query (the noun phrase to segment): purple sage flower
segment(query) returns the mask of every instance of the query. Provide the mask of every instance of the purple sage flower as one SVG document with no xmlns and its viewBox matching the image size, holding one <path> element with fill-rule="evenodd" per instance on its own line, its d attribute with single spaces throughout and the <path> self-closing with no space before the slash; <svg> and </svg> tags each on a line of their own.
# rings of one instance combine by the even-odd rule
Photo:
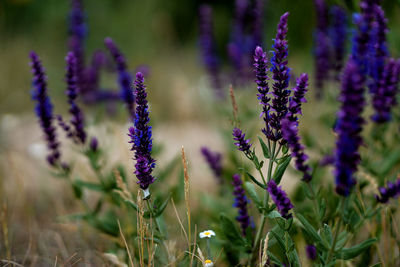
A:
<svg viewBox="0 0 400 267">
<path fill-rule="evenodd" d="M 262 46 L 263 42 L 263 35 L 264 29 L 263 25 L 264 11 L 263 13 L 264 7 L 264 1 L 262 0 L 256 0 L 254 4 L 253 13 L 253 49 L 258 46 Z"/>
<path fill-rule="evenodd" d="M 293 97 L 290 98 L 288 112 L 289 110 L 287 117 L 292 121 L 297 121 L 297 116 L 302 114 L 301 105 L 306 102 L 305 93 L 306 95 L 308 84 L 308 76 L 306 73 L 302 73 L 296 80 L 296 85 L 297 86 L 292 89 L 293 93 Z"/>
<path fill-rule="evenodd" d="M 77 143 L 84 144 L 86 140 L 87 135 L 84 129 L 84 117 L 83 113 L 77 104 L 76 99 L 78 95 L 79 88 L 78 87 L 78 71 L 77 59 L 73 52 L 69 52 L 65 58 L 66 62 L 66 81 L 67 85 L 66 94 L 68 98 L 68 102 L 70 106 L 69 111 L 71 115 L 70 123 L 74 128 L 74 139 Z"/>
<path fill-rule="evenodd" d="M 233 131 L 233 138 L 236 142 L 234 143 L 240 151 L 244 152 L 247 156 L 250 156 L 251 152 L 250 149 L 251 147 L 250 140 L 245 138 L 245 133 L 244 133 L 238 128 L 234 128 Z"/>
<path fill-rule="evenodd" d="M 313 245 L 307 245 L 306 248 L 306 252 L 307 258 L 313 261 L 316 260 L 317 256 L 317 250 L 315 246 Z"/>
<path fill-rule="evenodd" d="M 204 4 L 199 7 L 200 46 L 202 51 L 203 61 L 205 65 L 211 79 L 212 85 L 215 90 L 216 96 L 220 98 L 223 97 L 222 87 L 220 79 L 220 64 L 216 49 L 216 45 L 215 40 L 213 28 L 213 11 L 211 6 Z"/>
<path fill-rule="evenodd" d="M 400 196 L 400 179 L 398 178 L 396 182 L 392 183 L 393 182 L 388 182 L 387 185 L 387 187 L 380 187 L 379 190 L 380 196 L 377 195 L 375 196 L 378 202 L 382 203 L 386 203 L 388 202 L 390 198 L 394 198 Z"/>
<path fill-rule="evenodd" d="M 292 217 L 292 214 L 289 213 L 293 206 L 285 191 L 284 192 L 280 185 L 278 187 L 274 180 L 271 179 L 268 183 L 267 190 L 269 193 L 279 212 L 283 218 L 288 219 Z"/>
<path fill-rule="evenodd" d="M 47 88 L 46 77 L 39 57 L 35 52 L 31 52 L 30 57 L 31 63 L 30 63 L 33 75 L 32 84 L 32 99 L 36 101 L 35 112 L 39 120 L 40 125 L 45 136 L 46 141 L 49 152 L 47 158 L 48 163 L 53 166 L 57 166 L 60 162 L 60 156 L 59 143 L 57 139 L 56 133 L 56 129 L 54 125 L 53 108 L 50 98 L 48 95 Z"/>
<path fill-rule="evenodd" d="M 92 137 L 90 141 L 90 150 L 96 152 L 98 149 L 98 139 L 96 137 Z"/>
<path fill-rule="evenodd" d="M 300 138 L 298 132 L 298 126 L 296 121 L 291 121 L 288 117 L 283 119 L 281 123 L 282 127 L 282 131 L 283 137 L 286 141 L 292 153 L 291 155 L 295 158 L 295 163 L 296 169 L 303 173 L 303 177 L 302 180 L 306 182 L 310 182 L 312 178 L 310 173 L 311 169 L 308 164 L 306 164 L 308 157 L 304 152 L 304 146 L 300 142 Z"/>
<path fill-rule="evenodd" d="M 397 104 L 396 95 L 398 91 L 398 87 L 400 71 L 400 61 L 395 59 L 391 58 L 384 67 L 384 68 L 380 82 L 375 92 L 373 95 L 372 102 L 375 112 L 371 117 L 374 122 L 379 123 L 385 123 L 391 119 L 391 108 Z"/>
<path fill-rule="evenodd" d="M 135 153 L 134 157 L 136 161 L 135 165 L 136 169 L 135 173 L 137 177 L 140 188 L 146 192 L 150 184 L 154 182 L 155 179 L 151 173 L 155 166 L 155 160 L 151 157 L 152 143 L 152 128 L 149 124 L 150 119 L 149 114 L 146 88 L 144 84 L 144 77 L 142 73 L 138 72 L 136 76 L 135 84 L 136 108 L 134 127 L 130 127 L 129 132 L 129 136 L 131 137 L 132 149 Z"/>
<path fill-rule="evenodd" d="M 223 171 L 222 164 L 222 154 L 218 152 L 213 152 L 207 147 L 202 147 L 201 150 L 202 155 L 203 155 L 207 162 L 210 168 L 213 172 L 219 183 L 221 184 L 223 183 L 222 174 L 222 169 Z"/>
<path fill-rule="evenodd" d="M 288 28 L 287 24 L 289 13 L 287 12 L 281 16 L 277 29 L 277 33 L 274 41 L 271 62 L 272 65 L 271 70 L 273 74 L 273 93 L 274 97 L 272 100 L 272 108 L 275 113 L 271 113 L 270 118 L 270 126 L 276 131 L 272 134 L 263 132 L 268 138 L 274 141 L 278 141 L 282 138 L 280 120 L 285 117 L 288 110 L 287 103 L 288 105 L 288 98 L 290 94 L 290 90 L 288 89 L 290 77 L 290 70 L 287 66 L 288 62 L 287 58 L 288 54 L 288 42 L 286 39 Z"/>
<path fill-rule="evenodd" d="M 255 48 L 254 62 L 254 66 L 256 77 L 255 81 L 257 85 L 258 92 L 257 97 L 262 107 L 262 112 L 261 114 L 265 123 L 265 127 L 262 131 L 267 134 L 267 137 L 272 135 L 271 130 L 269 124 L 270 100 L 269 93 L 269 89 L 268 82 L 269 78 L 267 74 L 267 68 L 268 60 L 266 54 L 259 45 Z"/>
<path fill-rule="evenodd" d="M 243 187 L 243 183 L 239 174 L 234 174 L 233 177 L 233 181 L 232 183 L 234 187 L 234 189 L 233 193 L 235 197 L 235 201 L 234 205 L 238 210 L 239 215 L 235 218 L 240 224 L 242 231 L 242 233 L 245 237 L 246 233 L 246 229 L 249 227 L 250 223 L 250 219 L 247 208 L 248 204 L 248 201 L 245 195 L 245 191 Z"/>
<path fill-rule="evenodd" d="M 336 189 L 337 193 L 343 196 L 348 196 L 356 182 L 353 173 L 357 170 L 357 166 L 360 160 L 358 149 L 362 142 L 361 132 L 364 121 L 361 115 L 365 104 L 364 93 L 365 77 L 360 71 L 359 65 L 351 57 L 348 61 L 343 73 L 341 85 L 341 93 L 339 99 L 341 103 L 341 108 L 337 115 L 338 120 L 337 121 L 336 130 L 337 134 L 335 168 L 334 174 L 336 183 Z"/>
<path fill-rule="evenodd" d="M 119 78 L 118 80 L 120 85 L 120 95 L 122 99 L 125 103 L 129 113 L 129 114 L 133 120 L 135 117 L 135 100 L 134 95 L 131 88 L 132 80 L 132 74 L 128 71 L 127 66 L 126 59 L 122 53 L 111 38 L 107 37 L 104 42 L 109 51 L 113 57 L 115 62 Z"/>
</svg>

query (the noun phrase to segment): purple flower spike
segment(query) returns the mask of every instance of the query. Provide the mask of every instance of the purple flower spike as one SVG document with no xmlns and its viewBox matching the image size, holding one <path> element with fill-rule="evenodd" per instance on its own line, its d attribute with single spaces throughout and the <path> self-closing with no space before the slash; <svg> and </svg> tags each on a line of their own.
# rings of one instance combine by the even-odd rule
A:
<svg viewBox="0 0 400 267">
<path fill-rule="evenodd" d="M 213 11 L 210 5 L 202 4 L 199 9 L 200 31 L 200 44 L 204 63 L 211 79 L 212 85 L 216 91 L 215 90 L 216 96 L 220 98 L 223 97 L 222 87 L 220 79 L 220 64 L 216 49 L 216 45 L 215 40 L 213 29 Z"/>
<path fill-rule="evenodd" d="M 368 56 L 367 58 L 368 47 L 371 40 L 371 32 L 372 24 L 374 17 L 374 7 L 376 0 L 365 0 L 360 2 L 361 14 L 354 15 L 354 23 L 356 24 L 357 28 L 353 38 L 352 54 L 351 57 L 359 67 L 359 69 L 362 74 L 366 74 L 368 70 Z"/>
<path fill-rule="evenodd" d="M 136 118 L 135 117 L 135 111 L 134 104 L 135 102 L 134 95 L 131 88 L 132 81 L 132 77 L 131 73 L 127 69 L 127 65 L 126 60 L 124 56 L 111 38 L 107 37 L 104 42 L 109 51 L 113 57 L 116 65 L 119 77 L 120 91 L 120 95 L 127 107 L 129 113 L 132 119 Z"/>
<path fill-rule="evenodd" d="M 84 129 L 84 117 L 83 113 L 76 103 L 76 97 L 77 99 L 79 88 L 78 90 L 77 60 L 73 52 L 69 52 L 65 58 L 67 67 L 66 68 L 66 78 L 67 88 L 66 93 L 68 97 L 68 102 L 70 106 L 69 111 L 71 115 L 71 119 L 70 121 L 74 128 L 74 141 L 81 144 L 85 143 L 87 135 Z"/>
<path fill-rule="evenodd" d="M 288 118 L 286 118 L 281 121 L 282 127 L 282 131 L 283 137 L 286 141 L 292 152 L 291 156 L 295 158 L 295 163 L 296 169 L 303 173 L 303 177 L 302 180 L 306 182 L 310 182 L 312 178 L 310 174 L 311 168 L 305 163 L 308 157 L 304 152 L 304 146 L 300 142 L 300 138 L 298 134 L 298 130 L 296 121 L 292 121 Z"/>
<path fill-rule="evenodd" d="M 365 78 L 360 72 L 359 66 L 351 57 L 348 61 L 343 73 L 340 98 L 341 103 L 341 108 L 337 115 L 338 119 L 337 122 L 336 131 L 338 135 L 336 143 L 336 152 L 335 169 L 334 173 L 336 184 L 336 189 L 337 193 L 343 196 L 348 196 L 356 182 L 353 176 L 354 172 L 357 170 L 357 166 L 360 160 L 358 149 L 362 142 L 361 132 L 364 121 L 361 115 L 365 104 L 364 95 L 364 90 Z"/>
<path fill-rule="evenodd" d="M 325 81 L 329 79 L 329 72 L 331 68 L 331 45 L 329 37 L 326 32 L 321 30 L 317 30 L 315 37 L 315 70 L 316 74 L 315 75 L 316 93 L 316 97 L 319 98 L 322 96 L 322 90 L 324 86 Z"/>
<path fill-rule="evenodd" d="M 221 184 L 223 183 L 222 176 L 222 154 L 218 152 L 212 152 L 209 148 L 205 147 L 201 147 L 201 152 L 204 157 L 209 165 L 209 166 L 213 172 L 219 183 Z"/>
<path fill-rule="evenodd" d="M 339 74 L 343 66 L 343 62 L 345 54 L 346 43 L 347 35 L 347 17 L 346 13 L 344 9 L 338 6 L 333 6 L 331 9 L 331 14 L 333 23 L 330 31 L 331 35 L 332 46 L 333 54 L 333 67 L 335 71 L 336 75 L 337 80 L 339 78 Z"/>
<path fill-rule="evenodd" d="M 281 16 L 277 29 L 276 39 L 274 39 L 273 50 L 273 56 L 270 61 L 272 65 L 271 70 L 273 74 L 273 93 L 274 97 L 272 101 L 272 107 L 275 112 L 270 115 L 270 125 L 275 130 L 274 134 L 265 133 L 270 140 L 277 141 L 282 138 L 281 131 L 280 120 L 285 117 L 288 110 L 287 106 L 290 93 L 288 89 L 290 77 L 290 70 L 287 65 L 288 61 L 287 59 L 288 53 L 288 42 L 286 39 L 288 29 L 287 24 L 289 14 L 288 12 Z"/>
<path fill-rule="evenodd" d="M 292 217 L 292 216 L 293 215 L 288 212 L 293 208 L 293 206 L 290 200 L 287 196 L 286 192 L 284 192 L 280 185 L 279 187 L 278 187 L 274 180 L 271 179 L 268 183 L 267 191 L 268 191 L 274 203 L 275 203 L 278 210 L 282 217 L 288 219 Z"/>
<path fill-rule="evenodd" d="M 377 195 L 375 196 L 378 202 L 382 203 L 386 203 L 388 202 L 390 198 L 394 198 L 400 196 L 400 179 L 399 177 L 395 183 L 389 182 L 387 183 L 387 187 L 380 187 L 379 190 L 380 196 Z"/>
<path fill-rule="evenodd" d="M 372 56 L 370 60 L 369 68 L 368 70 L 372 80 L 369 84 L 370 92 L 374 95 L 376 94 L 382 78 L 385 66 L 385 61 L 388 56 L 388 51 L 387 46 L 386 35 L 388 31 L 387 24 L 387 20 L 385 17 L 384 11 L 382 9 L 379 5 L 374 5 L 374 14 L 376 20 L 372 22 L 371 31 L 371 37 L 369 47 L 370 51 L 369 52 Z"/>
<path fill-rule="evenodd" d="M 292 98 L 290 99 L 289 104 L 289 111 L 288 116 L 289 120 L 293 121 L 297 121 L 297 116 L 302 114 L 301 105 L 306 102 L 305 93 L 306 95 L 308 84 L 308 76 L 306 73 L 302 73 L 296 80 L 296 87 L 292 89 L 294 93 Z"/>
<path fill-rule="evenodd" d="M 259 46 L 263 44 L 263 25 L 264 11 L 263 13 L 264 5 L 264 1 L 262 0 L 256 0 L 254 5 L 253 12 L 253 48 Z"/>
<path fill-rule="evenodd" d="M 391 108 L 397 104 L 396 95 L 398 91 L 398 87 L 400 70 L 400 61 L 396 60 L 392 58 L 387 63 L 384 68 L 381 80 L 375 93 L 372 100 L 373 106 L 376 114 L 372 115 L 372 119 L 377 123 L 385 123 L 391 119 Z"/>
<path fill-rule="evenodd" d="M 83 7 L 82 0 L 71 0 L 71 10 L 69 16 L 69 50 L 73 52 L 77 59 L 78 83 L 81 87 L 83 85 L 85 80 L 83 72 L 85 67 L 84 52 L 84 45 L 85 39 L 87 35 L 88 30 L 87 26 L 85 22 L 85 13 Z M 85 90 L 87 88 L 82 87 L 82 90 Z"/>
<path fill-rule="evenodd" d="M 33 75 L 32 84 L 32 99 L 36 101 L 35 112 L 39 120 L 41 127 L 46 139 L 49 152 L 47 160 L 50 165 L 55 166 L 60 163 L 60 158 L 59 143 L 57 139 L 56 133 L 56 129 L 53 123 L 53 106 L 50 99 L 48 95 L 47 88 L 46 77 L 40 60 L 38 56 L 35 52 L 30 53 L 31 64 L 30 62 Z"/>
<path fill-rule="evenodd" d="M 241 179 L 239 174 L 234 174 L 233 177 L 233 181 L 232 183 L 234 187 L 234 191 L 233 193 L 235 197 L 235 201 L 234 205 L 238 210 L 239 216 L 236 217 L 236 219 L 240 224 L 242 231 L 242 233 L 245 237 L 246 233 L 246 229 L 249 227 L 250 223 L 250 219 L 247 208 L 248 202 L 248 201 L 245 195 L 245 191 L 243 188 L 243 183 Z"/>
<path fill-rule="evenodd" d="M 316 260 L 317 256 L 317 250 L 315 246 L 313 245 L 307 245 L 306 248 L 306 254 L 308 258 L 309 259 L 313 261 Z"/>
<path fill-rule="evenodd" d="M 92 137 L 90 141 L 90 149 L 95 152 L 98 150 L 98 139 L 96 137 Z"/>
<path fill-rule="evenodd" d="M 140 188 L 144 190 L 148 189 L 149 185 L 153 183 L 155 179 L 151 173 L 155 166 L 155 160 L 151 157 L 152 143 L 152 127 L 148 125 L 150 120 L 149 115 L 146 88 L 144 84 L 144 77 L 142 73 L 138 72 L 136 75 L 136 79 L 134 83 L 136 89 L 135 93 L 136 99 L 136 110 L 134 127 L 130 127 L 128 135 L 131 137 L 132 149 L 135 153 L 134 157 L 136 161 L 135 167 L 136 169 L 135 173 L 137 177 Z"/>
<path fill-rule="evenodd" d="M 234 143 L 240 151 L 242 151 L 248 156 L 251 154 L 250 149 L 251 147 L 250 140 L 245 138 L 245 133 L 243 133 L 241 132 L 243 131 L 238 128 L 234 128 L 233 131 L 233 138 L 236 142 Z"/>
</svg>

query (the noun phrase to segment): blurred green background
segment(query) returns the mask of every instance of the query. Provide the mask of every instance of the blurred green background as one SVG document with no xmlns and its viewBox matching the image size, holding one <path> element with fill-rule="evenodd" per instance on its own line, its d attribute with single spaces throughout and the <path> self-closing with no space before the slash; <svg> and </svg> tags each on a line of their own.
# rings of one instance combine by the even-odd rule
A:
<svg viewBox="0 0 400 267">
<path fill-rule="evenodd" d="M 205 75 L 198 47 L 198 20 L 197 11 L 200 4 L 206 2 L 214 7 L 214 20 L 216 37 L 220 54 L 225 56 L 226 44 L 229 38 L 231 23 L 234 11 L 234 1 L 222 0 L 209 1 L 191 0 L 148 0 L 144 1 L 130 0 L 83 0 L 89 27 L 89 34 L 86 45 L 87 55 L 99 48 L 103 49 L 103 39 L 108 36 L 113 38 L 127 57 L 130 69 L 140 64 L 148 64 L 151 68 L 149 84 L 154 92 L 151 96 L 154 104 L 163 108 L 166 102 L 174 101 L 174 96 L 169 93 L 177 85 L 176 78 L 184 77 L 185 82 L 181 90 L 195 88 L 200 77 Z M 0 0 L 0 113 L 18 113 L 31 111 L 33 106 L 30 100 L 30 73 L 28 63 L 28 52 L 34 50 L 41 56 L 49 78 L 50 94 L 57 99 L 63 95 L 64 57 L 67 50 L 67 18 L 70 7 L 70 0 Z M 265 4 L 264 17 L 265 47 L 270 47 L 279 16 L 286 11 L 291 12 L 289 22 L 290 66 L 296 71 L 312 71 L 312 50 L 313 28 L 315 24 L 315 13 L 312 0 L 303 1 L 285 0 L 267 0 Z M 389 40 L 396 56 L 400 43 L 400 3 L 396 0 L 384 0 L 384 6 L 390 26 Z M 330 4 L 340 4 L 350 11 L 359 5 L 357 0 L 326 1 Z M 105 77 L 105 83 L 116 89 L 115 77 Z"/>
</svg>

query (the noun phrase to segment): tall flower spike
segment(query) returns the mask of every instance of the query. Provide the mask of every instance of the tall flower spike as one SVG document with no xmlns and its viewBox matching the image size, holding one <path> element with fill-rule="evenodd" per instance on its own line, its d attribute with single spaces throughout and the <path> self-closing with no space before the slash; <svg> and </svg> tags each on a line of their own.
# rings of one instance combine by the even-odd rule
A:
<svg viewBox="0 0 400 267">
<path fill-rule="evenodd" d="M 250 219 L 247 208 L 248 202 L 247 198 L 246 198 L 244 189 L 243 188 L 243 183 L 241 179 L 239 174 L 234 174 L 233 177 L 233 181 L 232 183 L 234 187 L 234 191 L 233 193 L 235 197 L 235 201 L 234 205 L 238 210 L 239 215 L 236 218 L 238 222 L 239 222 L 242 230 L 242 234 L 246 236 L 246 229 L 249 227 L 250 223 Z"/>
<path fill-rule="evenodd" d="M 264 1 L 262 0 L 256 0 L 254 4 L 253 13 L 253 46 L 252 48 L 263 45 L 263 25 L 264 11 L 263 13 L 264 5 Z"/>
<path fill-rule="evenodd" d="M 238 128 L 234 128 L 233 131 L 233 140 L 237 142 L 233 143 L 237 146 L 238 150 L 242 151 L 243 152 L 248 156 L 250 156 L 251 152 L 250 149 L 251 147 L 250 140 L 245 138 L 245 133 L 244 133 Z"/>
<path fill-rule="evenodd" d="M 221 185 L 223 183 L 222 174 L 222 154 L 218 152 L 213 152 L 207 147 L 202 147 L 201 150 L 202 155 L 203 155 L 207 162 L 210 168 L 213 172 L 216 178 Z"/>
<path fill-rule="evenodd" d="M 38 56 L 35 52 L 31 52 L 30 54 L 32 73 L 33 73 L 32 86 L 32 99 L 36 102 L 35 111 L 46 140 L 49 153 L 47 157 L 47 160 L 50 165 L 55 166 L 60 163 L 60 158 L 59 143 L 57 139 L 56 133 L 56 129 L 53 123 L 53 106 L 50 99 L 48 95 L 47 88 L 46 77 L 40 60 Z"/>
<path fill-rule="evenodd" d="M 138 179 L 138 183 L 145 193 L 145 197 L 149 195 L 148 189 L 149 185 L 153 183 L 155 179 L 151 173 L 155 166 L 155 160 L 151 157 L 152 143 L 152 128 L 149 124 L 149 115 L 146 88 L 144 84 L 144 77 L 142 73 L 138 72 L 136 75 L 135 85 L 136 105 L 136 112 L 134 126 L 129 128 L 129 136 L 131 137 L 132 149 L 135 152 L 134 157 L 136 161 L 135 165 L 136 169 L 135 173 Z"/>
<path fill-rule="evenodd" d="M 85 39 L 87 35 L 88 30 L 85 21 L 85 14 L 83 8 L 82 0 L 71 0 L 71 10 L 69 16 L 69 50 L 73 52 L 77 59 L 78 83 L 82 88 L 82 94 L 86 93 L 84 85 L 85 81 L 84 74 L 85 65 L 84 54 L 84 45 Z"/>
<path fill-rule="evenodd" d="M 376 0 L 364 0 L 360 2 L 361 14 L 354 15 L 354 22 L 357 27 L 353 37 L 352 48 L 352 52 L 351 57 L 359 67 L 360 74 L 366 74 L 368 70 L 368 58 L 367 56 L 368 48 L 371 38 L 371 32 L 372 24 L 374 17 L 374 7 Z"/>
<path fill-rule="evenodd" d="M 383 9 L 378 5 L 374 5 L 374 11 L 375 21 L 372 22 L 371 35 L 370 43 L 369 47 L 371 56 L 370 62 L 368 70 L 372 80 L 369 84 L 370 91 L 374 97 L 375 97 L 382 78 L 385 66 L 385 62 L 388 55 L 386 36 L 387 32 L 388 32 L 387 23 Z"/>
<path fill-rule="evenodd" d="M 135 117 L 135 113 L 134 107 L 135 99 L 131 89 L 132 80 L 132 76 L 128 70 L 126 60 L 122 53 L 111 38 L 107 37 L 104 41 L 105 44 L 111 54 L 112 55 L 117 68 L 119 79 L 118 79 L 120 86 L 120 96 L 125 103 L 128 110 L 128 112 L 132 119 L 136 118 Z"/>
<path fill-rule="evenodd" d="M 360 160 L 358 149 L 362 142 L 361 132 L 364 121 L 361 115 L 365 104 L 364 95 L 364 88 L 365 80 L 364 75 L 360 73 L 359 66 L 351 57 L 348 61 L 343 73 L 341 88 L 341 93 L 339 99 L 341 103 L 341 108 L 337 115 L 338 120 L 337 121 L 336 131 L 338 135 L 336 143 L 336 154 L 334 176 L 335 176 L 336 188 L 337 193 L 343 196 L 348 196 L 356 182 L 354 177 L 354 173 Z"/>
<path fill-rule="evenodd" d="M 269 78 L 267 74 L 267 68 L 268 60 L 266 54 L 259 45 L 255 50 L 254 61 L 254 65 L 256 77 L 255 81 L 257 85 L 258 92 L 257 97 L 262 107 L 262 112 L 261 114 L 265 123 L 265 127 L 262 131 L 267 134 L 265 135 L 270 138 L 272 134 L 269 126 L 270 98 L 268 95 L 269 89 L 268 82 Z"/>
<path fill-rule="evenodd" d="M 276 39 L 274 39 L 273 50 L 273 55 L 271 59 L 273 78 L 274 81 L 273 86 L 273 93 L 274 97 L 272 100 L 272 107 L 275 112 L 270 115 L 270 125 L 275 130 L 274 134 L 269 138 L 275 142 L 281 139 L 281 129 L 280 120 L 285 117 L 288 110 L 287 106 L 290 93 L 288 89 L 290 77 L 290 70 L 287 66 L 288 62 L 287 58 L 288 54 L 288 42 L 286 39 L 288 29 L 287 24 L 289 13 L 287 12 L 281 16 L 277 29 Z"/>
<path fill-rule="evenodd" d="M 284 192 L 280 185 L 279 188 L 273 179 L 272 181 L 272 179 L 268 182 L 267 186 L 267 190 L 269 193 L 278 210 L 282 217 L 288 219 L 292 217 L 292 214 L 289 213 L 293 206 L 290 200 L 287 196 L 286 192 Z"/>
<path fill-rule="evenodd" d="M 86 140 L 87 135 L 84 129 L 84 117 L 83 113 L 79 107 L 76 103 L 76 99 L 78 95 L 78 74 L 77 70 L 78 66 L 77 63 L 77 59 L 73 52 L 69 52 L 65 58 L 66 62 L 66 80 L 67 86 L 66 93 L 68 97 L 68 102 L 70 106 L 69 111 L 71 115 L 71 123 L 74 127 L 74 140 L 79 143 L 84 144 Z"/>
<path fill-rule="evenodd" d="M 335 75 L 336 79 L 339 79 L 339 74 L 343 66 L 343 62 L 345 54 L 346 43 L 347 35 L 347 16 L 345 11 L 342 7 L 336 6 L 331 7 L 331 14 L 333 23 L 331 29 L 330 29 L 332 45 L 333 56 L 332 61 L 333 59 L 333 67 L 335 71 Z"/>
<path fill-rule="evenodd" d="M 377 123 L 385 123 L 391 119 L 391 108 L 397 104 L 396 95 L 398 91 L 398 87 L 400 71 L 400 61 L 395 59 L 391 58 L 387 63 L 384 68 L 380 82 L 372 99 L 372 103 L 375 111 L 371 118 Z"/>
<path fill-rule="evenodd" d="M 300 138 L 298 134 L 298 127 L 296 121 L 291 121 L 288 116 L 281 121 L 282 127 L 282 131 L 283 137 L 286 141 L 292 153 L 291 155 L 295 158 L 295 165 L 298 170 L 303 173 L 303 181 L 307 182 L 311 181 L 312 177 L 310 174 L 311 168 L 306 163 L 308 156 L 304 152 L 304 146 L 300 142 Z"/>
<path fill-rule="evenodd" d="M 220 79 L 220 64 L 216 49 L 216 45 L 215 40 L 213 28 L 213 11 L 211 6 L 204 4 L 199 7 L 200 33 L 200 46 L 202 51 L 203 61 L 211 79 L 212 85 L 215 91 L 217 97 L 223 97 L 222 87 Z"/>
<path fill-rule="evenodd" d="M 325 81 L 329 78 L 328 74 L 331 67 L 330 57 L 331 55 L 331 46 L 329 37 L 328 32 L 328 9 L 325 0 L 314 0 L 316 10 L 317 22 L 317 27 L 315 33 L 314 39 L 315 55 L 315 73 L 316 87 L 316 97 L 322 97 L 322 91 Z"/>
<path fill-rule="evenodd" d="M 292 98 L 290 99 L 289 104 L 289 111 L 288 116 L 289 120 L 293 121 L 297 121 L 297 116 L 302 114 L 301 105 L 306 102 L 305 93 L 306 95 L 308 84 L 308 76 L 306 73 L 302 73 L 296 80 L 296 87 L 292 89 L 294 93 Z"/>
</svg>

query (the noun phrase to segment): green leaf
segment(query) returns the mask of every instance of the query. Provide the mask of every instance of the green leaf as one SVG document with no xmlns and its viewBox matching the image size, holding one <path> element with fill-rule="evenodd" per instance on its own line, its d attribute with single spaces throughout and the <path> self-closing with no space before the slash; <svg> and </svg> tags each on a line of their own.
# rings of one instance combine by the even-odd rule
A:
<svg viewBox="0 0 400 267">
<path fill-rule="evenodd" d="M 80 187 L 84 187 L 91 190 L 96 191 L 103 192 L 104 190 L 104 189 L 101 184 L 94 183 L 85 181 L 79 179 L 75 179 L 73 183 Z"/>
<path fill-rule="evenodd" d="M 328 243 L 330 245 L 331 245 L 333 241 L 333 237 L 331 229 L 329 225 L 325 224 L 324 223 L 322 234 L 323 232 L 324 238 Z"/>
<path fill-rule="evenodd" d="M 245 182 L 244 185 L 244 187 L 246 191 L 249 196 L 253 201 L 259 209 L 262 208 L 262 203 L 258 196 L 258 195 L 256 191 L 253 183 L 249 182 Z"/>
<path fill-rule="evenodd" d="M 263 153 L 264 157 L 267 159 L 271 158 L 270 157 L 270 155 L 269 150 L 267 146 L 264 142 L 260 137 L 258 137 Z"/>
<path fill-rule="evenodd" d="M 301 265 L 300 260 L 298 256 L 297 251 L 294 249 L 290 251 L 287 256 L 288 256 L 288 257 L 290 264 L 291 267 L 300 267 Z"/>
<path fill-rule="evenodd" d="M 153 215 L 154 218 L 156 218 L 160 216 L 162 214 L 166 207 L 171 197 L 171 193 L 162 204 L 158 207 L 157 208 Z"/>
<path fill-rule="evenodd" d="M 227 240 L 239 249 L 246 249 L 248 245 L 244 238 L 242 236 L 235 224 L 224 214 L 221 214 L 220 216 L 221 228 Z"/>
<path fill-rule="evenodd" d="M 337 256 L 339 259 L 348 260 L 352 259 L 356 257 L 366 250 L 378 240 L 375 238 L 371 238 L 359 244 L 349 248 L 344 248 L 337 253 Z"/>
<path fill-rule="evenodd" d="M 80 185 L 74 182 L 73 184 L 72 182 L 72 187 L 74 194 L 77 199 L 81 199 L 83 194 L 83 193 L 82 189 Z"/>
<path fill-rule="evenodd" d="M 287 168 L 291 160 L 291 156 L 290 155 L 286 155 L 281 161 L 277 167 L 273 175 L 273 181 L 274 179 L 276 183 L 279 184 L 285 171 Z"/>
<path fill-rule="evenodd" d="M 310 237 L 314 240 L 313 241 L 320 244 L 327 250 L 329 249 L 327 245 L 318 234 L 317 232 L 311 224 L 300 214 L 296 213 L 296 217 L 297 217 L 304 227 L 304 229 L 308 235 Z"/>
<path fill-rule="evenodd" d="M 286 251 L 285 240 L 283 239 L 281 234 L 276 232 L 274 231 L 276 230 L 274 230 L 270 231 L 270 232 L 275 239 L 276 239 L 279 246 L 284 253 Z"/>
<path fill-rule="evenodd" d="M 263 189 L 265 190 L 266 186 L 261 183 L 252 175 L 248 172 L 246 171 L 247 176 L 257 185 Z"/>
</svg>

